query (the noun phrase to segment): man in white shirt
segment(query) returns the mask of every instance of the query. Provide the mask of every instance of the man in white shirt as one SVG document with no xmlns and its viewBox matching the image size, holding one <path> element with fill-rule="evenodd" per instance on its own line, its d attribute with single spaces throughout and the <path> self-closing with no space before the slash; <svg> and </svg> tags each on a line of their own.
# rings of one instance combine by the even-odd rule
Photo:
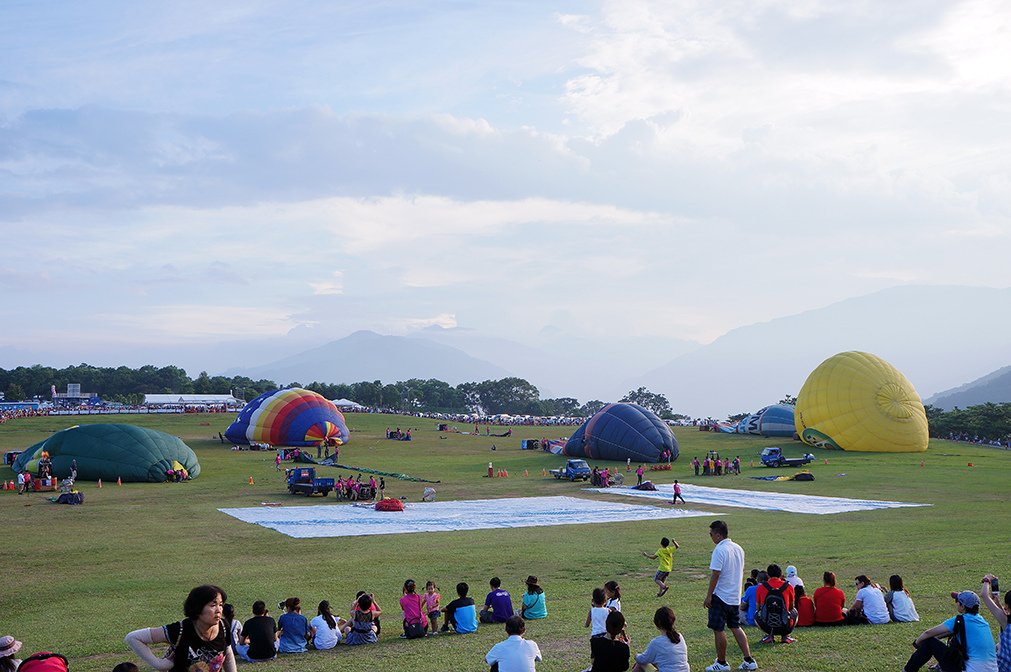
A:
<svg viewBox="0 0 1011 672">
<path fill-rule="evenodd" d="M 535 663 L 542 660 L 541 653 L 537 644 L 522 637 L 525 631 L 525 622 L 521 617 L 513 616 L 508 619 L 505 624 L 507 639 L 493 646 L 486 656 L 486 661 L 496 672 L 535 672 L 536 668 Z"/>
<path fill-rule="evenodd" d="M 740 624 L 739 613 L 744 567 L 744 553 L 741 547 L 729 539 L 728 527 L 724 521 L 717 520 L 710 524 L 710 537 L 715 545 L 710 562 L 711 577 L 704 606 L 708 611 L 708 626 L 714 633 L 717 656 L 716 662 L 706 668 L 706 672 L 730 672 L 731 668 L 726 660 L 727 644 L 725 629 L 730 628 L 743 655 L 743 661 L 737 670 L 747 671 L 759 669 L 757 663 L 751 656 L 748 639 Z"/>
</svg>

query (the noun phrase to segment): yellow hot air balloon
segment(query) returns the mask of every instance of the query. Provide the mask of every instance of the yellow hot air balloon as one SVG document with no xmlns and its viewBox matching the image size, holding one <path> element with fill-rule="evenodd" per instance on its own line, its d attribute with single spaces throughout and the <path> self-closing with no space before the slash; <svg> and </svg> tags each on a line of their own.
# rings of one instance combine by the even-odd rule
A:
<svg viewBox="0 0 1011 672">
<path fill-rule="evenodd" d="M 928 425 L 922 401 L 912 385 L 900 371 L 879 357 L 868 353 L 852 351 L 838 354 L 824 361 L 809 375 L 798 396 L 795 417 L 797 431 L 804 442 L 813 446 L 863 452 L 924 452 L 928 445 Z"/>
</svg>

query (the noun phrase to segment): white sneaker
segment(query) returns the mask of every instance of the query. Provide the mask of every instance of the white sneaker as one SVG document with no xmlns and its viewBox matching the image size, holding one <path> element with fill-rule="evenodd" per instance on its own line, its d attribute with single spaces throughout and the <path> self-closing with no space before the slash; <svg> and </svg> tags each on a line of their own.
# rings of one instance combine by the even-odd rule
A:
<svg viewBox="0 0 1011 672">
<path fill-rule="evenodd" d="M 717 659 L 713 664 L 705 668 L 706 672 L 731 672 L 731 667 L 727 664 L 721 664 Z"/>
<path fill-rule="evenodd" d="M 745 671 L 753 671 L 758 669 L 758 664 L 753 658 L 751 662 L 746 661 L 742 661 L 741 665 L 738 668 L 738 670 Z"/>
</svg>

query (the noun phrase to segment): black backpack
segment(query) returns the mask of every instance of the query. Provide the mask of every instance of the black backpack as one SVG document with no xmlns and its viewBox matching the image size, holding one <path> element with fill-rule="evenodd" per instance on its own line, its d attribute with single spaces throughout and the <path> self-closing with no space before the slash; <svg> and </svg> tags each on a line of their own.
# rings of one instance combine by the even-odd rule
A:
<svg viewBox="0 0 1011 672">
<path fill-rule="evenodd" d="M 767 595 L 756 616 L 756 620 L 761 620 L 768 629 L 790 628 L 790 617 L 784 592 L 791 586 L 786 581 L 778 588 L 772 588 L 768 582 L 761 583 L 767 591 Z"/>
</svg>

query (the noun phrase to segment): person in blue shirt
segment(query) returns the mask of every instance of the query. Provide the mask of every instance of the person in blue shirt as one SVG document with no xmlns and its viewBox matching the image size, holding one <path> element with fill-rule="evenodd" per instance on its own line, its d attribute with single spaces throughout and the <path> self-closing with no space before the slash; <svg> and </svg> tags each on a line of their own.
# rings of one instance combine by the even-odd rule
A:
<svg viewBox="0 0 1011 672">
<path fill-rule="evenodd" d="M 766 571 L 760 571 L 757 575 L 758 584 L 749 585 L 743 595 L 740 606 L 741 616 L 741 620 L 749 626 L 755 626 L 755 616 L 757 608 L 757 602 L 756 593 L 758 585 L 768 580 L 769 576 Z"/>
<path fill-rule="evenodd" d="M 989 624 L 979 613 L 980 597 L 969 590 L 950 594 L 956 602 L 957 612 L 964 620 L 964 644 L 967 657 L 964 668 L 966 672 L 998 672 L 995 645 Z M 923 632 L 913 643 L 915 650 L 904 667 L 904 672 L 916 672 L 933 657 L 939 661 L 942 672 L 961 672 L 962 666 L 958 664 L 953 665 L 943 660 L 946 643 L 940 639 L 954 633 L 957 615 Z"/>
<path fill-rule="evenodd" d="M 308 641 L 311 635 L 311 631 L 309 623 L 305 616 L 301 614 L 301 608 L 300 597 L 290 597 L 285 602 L 286 613 L 279 617 L 278 624 L 281 635 L 279 641 L 279 653 L 295 653 L 307 651 Z"/>
</svg>

